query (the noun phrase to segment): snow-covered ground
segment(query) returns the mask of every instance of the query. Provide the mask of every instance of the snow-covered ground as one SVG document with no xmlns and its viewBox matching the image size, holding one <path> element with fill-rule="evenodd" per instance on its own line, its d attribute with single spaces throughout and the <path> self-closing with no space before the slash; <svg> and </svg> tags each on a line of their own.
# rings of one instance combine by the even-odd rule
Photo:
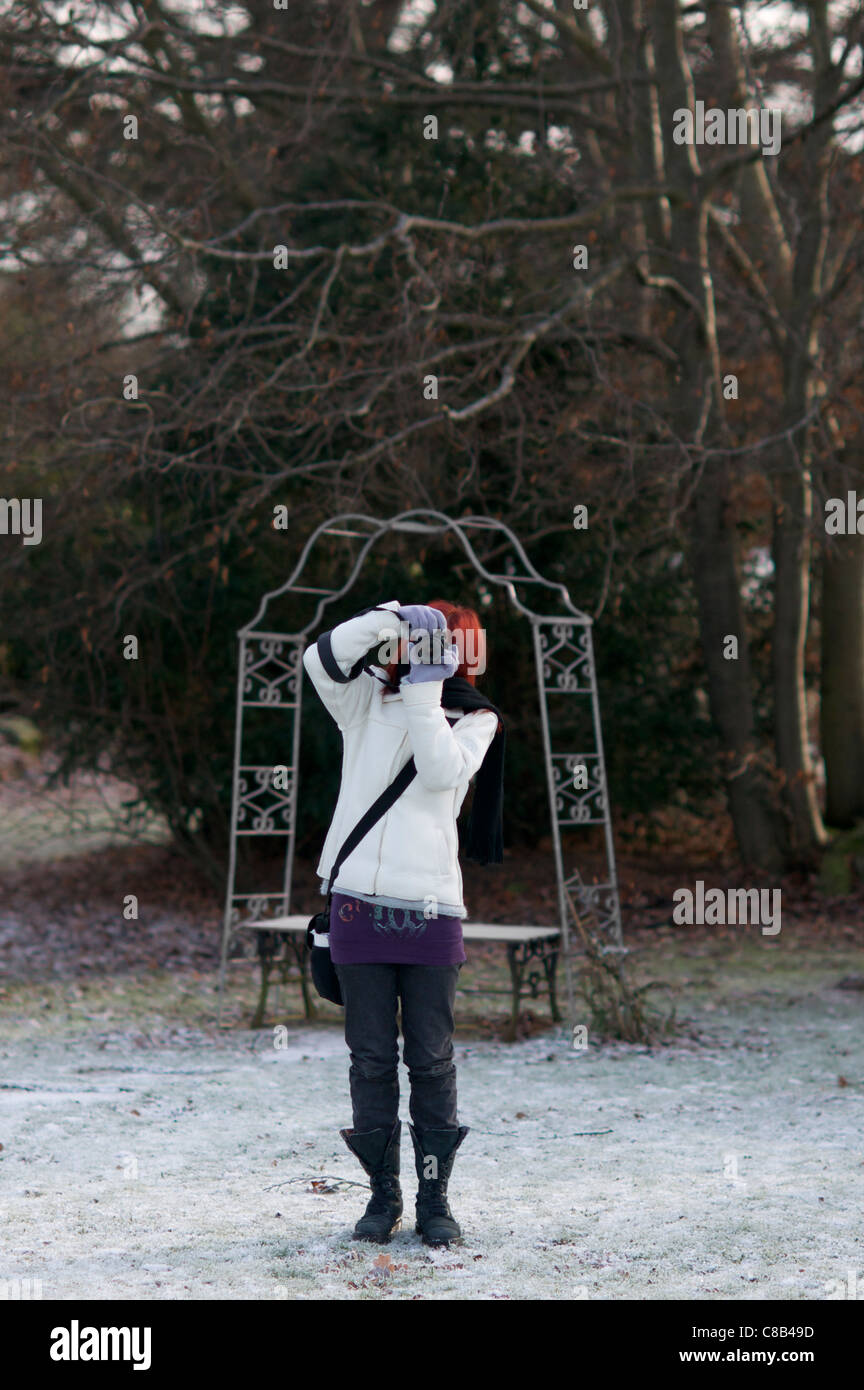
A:
<svg viewBox="0 0 864 1390">
<path fill-rule="evenodd" d="M 462 1245 L 429 1252 L 413 1232 L 410 1138 L 403 1123 L 403 1178 L 408 1200 L 404 1228 L 386 1248 L 352 1242 L 349 1234 L 366 1196 L 362 1173 L 337 1131 L 350 1122 L 345 1045 L 337 1029 L 308 1026 L 280 1033 L 169 1028 L 142 1033 L 92 1027 L 39 1036 L 35 1026 L 0 1044 L 0 1280 L 39 1279 L 43 1298 L 425 1299 L 823 1299 L 864 1268 L 862 1228 L 864 1065 L 860 995 L 825 989 L 795 998 L 708 1010 L 696 1020 L 701 1039 L 651 1051 L 620 1045 L 574 1051 L 563 1031 L 509 1046 L 488 1041 L 457 1044 L 461 1120 L 472 1127 L 455 1165 L 450 1200 L 466 1234 Z M 407 1077 L 403 1071 L 403 1120 L 407 1118 Z"/>
</svg>

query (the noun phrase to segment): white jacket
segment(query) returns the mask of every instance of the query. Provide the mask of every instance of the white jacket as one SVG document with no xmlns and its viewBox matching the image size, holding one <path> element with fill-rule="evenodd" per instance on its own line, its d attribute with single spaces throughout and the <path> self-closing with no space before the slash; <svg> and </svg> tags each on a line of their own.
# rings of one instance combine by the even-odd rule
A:
<svg viewBox="0 0 864 1390">
<path fill-rule="evenodd" d="M 398 694 L 386 694 L 384 684 L 365 670 L 345 685 L 333 680 L 325 670 L 315 643 L 304 651 L 303 666 L 343 735 L 343 758 L 339 796 L 317 868 L 322 878 L 322 894 L 338 851 L 355 824 L 413 755 L 418 773 L 387 813 L 376 823 L 342 864 L 333 890 L 428 912 L 447 916 L 466 917 L 458 855 L 457 817 L 471 780 L 482 763 L 497 729 L 497 716 L 490 711 L 447 711 L 441 706 L 442 682 L 409 683 L 403 680 Z M 332 655 L 345 674 L 387 635 L 408 636 L 409 623 L 373 610 L 338 625 L 330 633 Z M 380 606 L 394 611 L 401 605 L 395 600 Z"/>
</svg>

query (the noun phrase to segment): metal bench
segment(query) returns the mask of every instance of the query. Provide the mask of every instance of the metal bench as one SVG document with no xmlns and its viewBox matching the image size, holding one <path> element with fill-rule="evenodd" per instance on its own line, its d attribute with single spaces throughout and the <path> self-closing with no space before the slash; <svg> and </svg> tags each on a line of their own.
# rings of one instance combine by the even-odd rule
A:
<svg viewBox="0 0 864 1390">
<path fill-rule="evenodd" d="M 489 988 L 474 985 L 461 991 L 467 994 L 508 994 L 511 998 L 511 1015 L 507 1030 L 508 1036 L 515 1037 L 521 999 L 528 997 L 536 1000 L 543 992 L 548 996 L 552 1021 L 561 1022 L 556 992 L 556 970 L 560 944 L 560 928 L 552 926 L 492 924 L 467 922 L 463 926 L 463 938 L 467 941 L 498 941 L 506 943 L 511 982 L 511 989 Z M 255 932 L 261 972 L 260 990 L 251 1027 L 262 1027 L 272 971 L 277 968 L 281 982 L 288 983 L 291 964 L 298 966 L 306 1019 L 315 1017 L 316 1011 L 308 968 L 308 954 L 304 939 L 310 916 L 289 915 L 238 923 L 237 932 Z"/>
</svg>

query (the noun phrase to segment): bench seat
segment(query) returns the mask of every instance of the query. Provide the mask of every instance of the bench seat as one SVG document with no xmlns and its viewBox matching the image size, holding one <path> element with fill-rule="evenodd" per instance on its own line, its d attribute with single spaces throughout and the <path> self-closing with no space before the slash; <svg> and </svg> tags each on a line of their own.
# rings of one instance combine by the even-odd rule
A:
<svg viewBox="0 0 864 1390">
<path fill-rule="evenodd" d="M 538 999 L 542 985 L 542 978 L 538 970 L 525 971 L 533 960 L 542 968 L 553 1021 L 561 1021 L 555 989 L 555 977 L 561 932 L 558 926 L 522 924 L 500 924 L 463 921 L 462 932 L 465 941 L 497 941 L 506 943 L 512 986 L 509 990 L 478 987 L 463 988 L 462 993 L 505 993 L 511 995 L 511 1016 L 507 1030 L 508 1036 L 515 1038 L 521 999 L 526 996 Z M 300 972 L 306 1018 L 315 1017 L 315 1007 L 310 993 L 305 935 L 310 916 L 295 914 L 243 921 L 237 924 L 236 930 L 260 933 L 258 950 L 261 966 L 261 990 L 252 1023 L 253 1027 L 262 1027 L 272 965 L 276 963 L 282 966 L 282 978 L 287 979 L 286 968 L 291 960 L 285 956 L 277 960 L 277 946 L 274 940 L 281 935 L 291 946 Z"/>
</svg>

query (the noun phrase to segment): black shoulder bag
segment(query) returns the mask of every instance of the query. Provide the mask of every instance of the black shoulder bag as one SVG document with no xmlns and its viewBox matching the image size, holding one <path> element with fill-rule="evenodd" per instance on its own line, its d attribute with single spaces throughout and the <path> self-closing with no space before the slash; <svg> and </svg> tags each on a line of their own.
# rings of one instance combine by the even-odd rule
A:
<svg viewBox="0 0 864 1390">
<path fill-rule="evenodd" d="M 306 931 L 306 943 L 309 951 L 311 977 L 319 996 L 341 1006 L 343 1002 L 338 976 L 332 961 L 329 945 L 315 944 L 314 937 L 328 936 L 330 929 L 330 916 L 333 888 L 343 861 L 356 847 L 365 835 L 395 802 L 417 773 L 413 756 L 366 812 L 346 839 L 336 857 L 328 879 L 327 906 L 311 918 Z"/>
</svg>

